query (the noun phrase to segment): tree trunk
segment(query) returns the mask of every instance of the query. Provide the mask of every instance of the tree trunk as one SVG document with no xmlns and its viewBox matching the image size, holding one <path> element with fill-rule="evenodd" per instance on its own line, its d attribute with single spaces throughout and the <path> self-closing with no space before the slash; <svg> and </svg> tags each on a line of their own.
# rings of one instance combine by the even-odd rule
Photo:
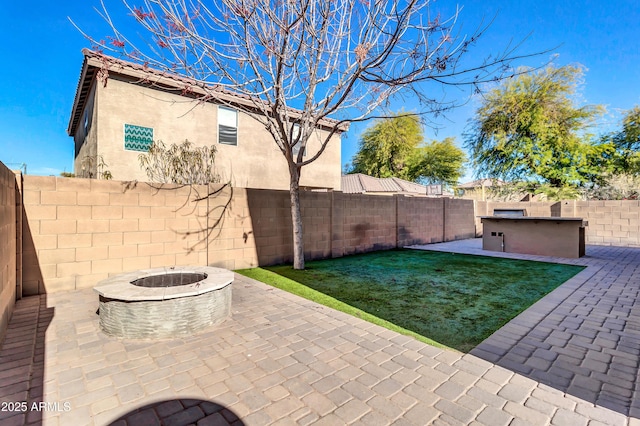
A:
<svg viewBox="0 0 640 426">
<path fill-rule="evenodd" d="M 293 236 L 293 252 L 294 256 L 293 267 L 294 269 L 301 270 L 305 268 L 304 253 L 303 228 L 300 204 L 299 189 L 300 169 L 294 164 L 290 164 L 290 194 L 291 212 Z"/>
</svg>

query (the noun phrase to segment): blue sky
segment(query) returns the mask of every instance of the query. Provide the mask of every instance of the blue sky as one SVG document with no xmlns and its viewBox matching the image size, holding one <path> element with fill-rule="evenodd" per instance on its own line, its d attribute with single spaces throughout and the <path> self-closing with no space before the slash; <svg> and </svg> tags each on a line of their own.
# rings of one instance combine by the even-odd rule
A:
<svg viewBox="0 0 640 426">
<path fill-rule="evenodd" d="M 0 48 L 3 65 L 0 70 L 0 160 L 14 169 L 25 162 L 29 174 L 50 175 L 73 170 L 73 142 L 66 132 L 82 61 L 81 49 L 90 45 L 66 18 L 70 17 L 88 33 L 99 39 L 111 34 L 94 8 L 100 4 L 94 0 L 79 2 L 70 0 L 48 1 L 34 0 L 26 3 L 5 1 L 0 11 L 5 36 Z M 524 41 L 518 52 L 523 54 L 553 49 L 556 64 L 580 63 L 588 69 L 581 95 L 585 103 L 604 104 L 610 113 L 603 118 L 602 129 L 610 130 L 616 127 L 620 112 L 640 103 L 640 7 L 637 0 L 612 0 L 607 2 L 586 0 L 540 1 L 500 0 L 478 2 L 471 1 L 457 3 L 463 8 L 459 18 L 462 33 L 470 33 L 484 20 L 489 20 L 498 15 L 478 47 L 468 53 L 476 58 L 500 52 L 510 44 Z M 424 134 L 428 139 L 454 136 L 461 145 L 465 126 L 479 104 L 472 98 L 466 105 L 437 120 L 439 131 L 427 127 Z M 359 135 L 367 125 L 353 126 L 343 141 L 342 163 L 348 162 L 357 149 Z M 550 53 L 519 62 L 513 65 L 541 66 L 551 58 Z M 455 2 L 437 0 L 432 3 L 432 10 L 443 10 L 443 17 L 456 6 Z M 119 1 L 104 0 L 115 15 L 127 19 Z M 452 99 L 467 100 L 468 92 L 452 89 L 446 94 Z M 399 108 L 411 110 L 411 106 L 397 104 Z"/>
</svg>

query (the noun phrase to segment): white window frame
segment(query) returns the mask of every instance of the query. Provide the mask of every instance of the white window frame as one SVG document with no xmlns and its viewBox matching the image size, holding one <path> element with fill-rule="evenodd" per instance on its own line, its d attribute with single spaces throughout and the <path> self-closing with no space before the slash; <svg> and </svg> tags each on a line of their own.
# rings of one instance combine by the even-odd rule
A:
<svg viewBox="0 0 640 426">
<path fill-rule="evenodd" d="M 231 146 L 238 146 L 238 128 L 239 114 L 237 109 L 236 109 L 221 105 L 218 105 L 218 123 L 217 130 L 218 128 L 217 134 L 218 144 L 221 144 Z M 221 126 L 231 127 L 230 125 L 221 123 L 221 118 L 222 116 L 221 111 L 225 111 L 235 113 L 235 143 L 222 142 L 220 137 L 221 133 Z"/>
</svg>

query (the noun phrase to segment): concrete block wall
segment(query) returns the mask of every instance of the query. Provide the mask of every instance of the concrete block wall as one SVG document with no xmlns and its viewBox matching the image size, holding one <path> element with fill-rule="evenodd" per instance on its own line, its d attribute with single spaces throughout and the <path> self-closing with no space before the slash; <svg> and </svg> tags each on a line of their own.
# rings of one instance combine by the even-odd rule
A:
<svg viewBox="0 0 640 426">
<path fill-rule="evenodd" d="M 251 223 L 251 231 L 254 238 L 259 264 L 264 265 L 290 262 L 291 255 L 284 254 L 292 252 L 292 232 L 288 193 L 284 191 L 278 191 L 246 189 L 248 209 L 247 215 Z"/>
<path fill-rule="evenodd" d="M 444 230 L 445 218 L 444 214 L 445 202 L 445 198 L 428 198 L 406 197 L 398 196 L 398 247 L 406 246 L 416 244 L 420 244 L 442 242 L 445 235 Z"/>
<path fill-rule="evenodd" d="M 331 252 L 334 257 L 376 250 L 389 249 L 397 246 L 396 197 L 367 195 L 363 194 L 355 194 L 333 193 L 333 201 L 335 214 L 333 218 L 332 242 L 335 246 Z"/>
<path fill-rule="evenodd" d="M 623 246 L 640 247 L 640 200 L 596 200 L 586 201 L 570 200 L 561 202 L 562 217 L 581 217 L 588 221 L 585 234 L 587 244 Z"/>
<path fill-rule="evenodd" d="M 0 274 L 0 329 L 7 320 L 16 297 L 89 287 L 110 275 L 132 270 L 177 265 L 209 265 L 235 269 L 289 262 L 293 259 L 289 191 L 245 189 L 219 185 L 185 187 L 129 182 L 30 176 L 16 177 L 4 167 L 0 167 Z M 583 201 L 505 203 L 439 198 L 430 198 L 303 191 L 300 195 L 304 228 L 305 258 L 318 259 L 421 243 L 430 243 L 473 237 L 477 229 L 474 216 L 492 215 L 495 208 L 525 208 L 529 216 L 547 216 L 554 215 L 582 217 L 589 221 L 586 234 L 588 244 L 640 246 L 640 205 L 638 201 Z M 21 184 L 23 193 L 15 195 Z"/>
<path fill-rule="evenodd" d="M 344 194 L 340 192 L 320 192 L 302 191 L 300 195 L 301 211 L 303 218 L 305 259 L 310 260 L 341 256 L 369 251 L 396 247 L 396 202 L 394 197 L 372 196 L 357 194 Z M 283 191 L 247 189 L 249 208 L 256 244 L 256 248 L 260 265 L 265 265 L 292 262 L 292 229 L 289 191 Z"/>
<path fill-rule="evenodd" d="M 227 203 L 231 194 L 224 191 L 216 197 L 193 201 L 207 194 L 207 187 L 181 188 L 174 185 L 165 185 L 160 189 L 145 183 L 30 176 L 24 176 L 23 269 L 23 294 L 28 295 L 90 287 L 110 275 L 132 270 L 177 265 L 210 265 L 234 268 L 257 264 L 253 238 L 243 238 L 243 225 L 250 226 L 242 197 L 237 197 L 237 204 L 228 209 L 215 208 L 219 204 Z M 212 226 L 220 213 L 224 228 Z"/>
<path fill-rule="evenodd" d="M 444 241 L 450 241 L 470 238 L 474 238 L 476 233 L 474 215 L 474 204 L 473 200 L 458 199 L 444 198 L 445 226 Z"/>
<path fill-rule="evenodd" d="M 333 218 L 332 207 L 334 192 L 310 192 L 306 191 L 301 193 L 300 201 L 303 220 L 305 259 L 311 260 L 316 259 L 323 259 L 331 257 L 331 249 L 332 245 L 331 236 L 331 227 Z M 290 220 L 291 213 L 290 204 L 290 197 L 288 191 L 284 191 L 287 202 L 286 212 L 282 210 L 283 214 L 285 214 L 287 223 L 291 223 Z M 282 255 L 291 257 L 292 249 L 292 244 L 291 249 Z M 287 235 L 292 235 L 292 228 L 289 228 Z M 289 261 L 293 261 L 292 257 Z"/>
<path fill-rule="evenodd" d="M 208 265 L 236 269 L 291 262 L 293 249 L 289 191 L 248 189 L 219 185 L 184 187 L 133 182 L 30 176 L 24 176 L 22 228 L 23 286 L 22 294 L 30 295 L 92 287 L 101 280 L 111 275 L 132 270 L 171 266 Z M 305 258 L 309 260 L 340 256 L 419 243 L 430 243 L 473 236 L 472 201 L 304 191 L 300 195 L 304 230 Z"/>
<path fill-rule="evenodd" d="M 518 202 L 514 203 L 494 202 L 476 202 L 476 216 L 493 215 L 494 208 L 526 208 L 528 216 L 535 216 L 548 217 L 552 216 L 567 217 L 580 217 L 587 221 L 588 225 L 585 229 L 586 244 L 640 247 L 640 200 L 590 200 L 586 201 L 572 200 L 564 200 L 557 202 Z M 476 217 L 477 234 L 482 235 L 482 227 Z"/>
<path fill-rule="evenodd" d="M 246 189 L 220 185 L 209 185 L 208 188 L 195 186 L 199 193 L 189 195 L 190 199 L 205 198 L 198 205 L 197 210 L 186 206 L 177 211 L 178 215 L 189 220 L 190 232 L 197 244 L 190 244 L 187 253 L 181 252 L 179 247 L 174 247 L 177 251 L 177 256 L 185 261 L 190 252 L 200 252 L 199 265 L 217 266 L 233 270 L 258 266 L 255 236 L 252 225 Z M 184 195 L 175 194 L 178 202 L 185 200 Z M 185 239 L 185 235 L 181 235 L 180 239 Z M 183 190 L 188 191 L 188 187 Z"/>
<path fill-rule="evenodd" d="M 16 177 L 12 171 L 7 168 L 4 164 L 0 163 L 0 343 L 2 342 L 15 305 L 18 283 L 16 275 L 17 267 L 17 243 L 16 186 Z"/>
<path fill-rule="evenodd" d="M 474 236 L 473 202 L 468 200 L 453 200 L 433 198 L 355 194 L 346 194 L 339 192 L 301 192 L 300 198 L 304 230 L 305 258 L 309 260 L 340 256 L 408 245 L 429 243 Z M 290 215 L 290 200 L 288 191 L 246 189 L 259 265 L 292 262 L 292 231 Z M 444 223 L 448 223 L 447 231 L 443 230 Z M 448 210 L 444 213 L 445 202 Z"/>
</svg>

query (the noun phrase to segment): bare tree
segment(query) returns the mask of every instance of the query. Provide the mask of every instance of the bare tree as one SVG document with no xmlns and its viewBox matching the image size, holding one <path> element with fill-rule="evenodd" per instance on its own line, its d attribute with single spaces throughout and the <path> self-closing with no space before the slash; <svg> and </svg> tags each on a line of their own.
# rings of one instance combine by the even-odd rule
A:
<svg viewBox="0 0 640 426">
<path fill-rule="evenodd" d="M 431 82 L 439 85 L 474 85 L 495 79 L 515 57 L 513 48 L 472 65 L 462 65 L 460 61 L 488 27 L 482 26 L 469 36 L 457 34 L 458 11 L 446 19 L 431 11 L 429 0 L 390 1 L 374 0 L 225 0 L 210 2 L 199 0 L 144 0 L 143 6 L 132 6 L 123 0 L 130 13 L 148 35 L 145 45 L 136 46 L 114 23 L 106 7 L 100 12 L 114 32 L 106 41 L 95 42 L 97 49 L 115 51 L 146 66 L 184 75 L 192 79 L 198 93 L 207 93 L 199 99 L 225 104 L 224 91 L 229 90 L 248 99 L 248 105 L 232 105 L 258 121 L 267 129 L 288 163 L 293 230 L 294 268 L 304 269 L 303 233 L 299 197 L 299 183 L 302 169 L 322 155 L 332 137 L 348 129 L 349 123 L 389 116 L 385 107 L 395 95 L 413 96 L 418 100 L 423 113 L 441 112 L 453 105 L 443 100 L 441 91 L 430 92 L 422 83 Z M 325 129 L 319 148 L 305 154 L 309 140 L 319 128 Z"/>
</svg>

